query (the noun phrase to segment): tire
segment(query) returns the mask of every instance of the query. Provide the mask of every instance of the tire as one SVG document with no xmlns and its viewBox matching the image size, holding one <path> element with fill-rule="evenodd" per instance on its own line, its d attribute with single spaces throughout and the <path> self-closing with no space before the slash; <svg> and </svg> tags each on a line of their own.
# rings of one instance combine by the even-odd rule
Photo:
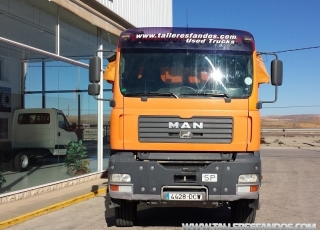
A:
<svg viewBox="0 0 320 230">
<path fill-rule="evenodd" d="M 25 171 L 28 168 L 30 161 L 28 154 L 24 153 L 26 152 L 21 152 L 16 155 L 14 159 L 14 163 L 15 169 L 19 172 Z"/>
<path fill-rule="evenodd" d="M 122 200 L 121 199 L 120 206 L 115 208 L 115 212 L 116 226 L 119 227 L 132 227 L 134 224 L 136 220 L 137 208 L 137 203 L 135 202 L 130 202 L 126 200 Z"/>
<path fill-rule="evenodd" d="M 254 223 L 256 214 L 256 209 L 254 209 L 248 206 L 252 203 L 252 200 L 238 200 L 236 201 L 231 202 L 230 207 L 231 205 L 231 215 L 232 223 Z"/>
</svg>

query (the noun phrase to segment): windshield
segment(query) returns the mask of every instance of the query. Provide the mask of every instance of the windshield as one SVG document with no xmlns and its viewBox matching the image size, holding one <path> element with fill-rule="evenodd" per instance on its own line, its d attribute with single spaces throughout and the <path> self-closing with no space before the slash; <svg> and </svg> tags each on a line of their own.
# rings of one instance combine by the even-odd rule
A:
<svg viewBox="0 0 320 230">
<path fill-rule="evenodd" d="M 122 49 L 120 68 L 121 83 L 120 81 L 121 92 L 126 96 L 168 96 L 173 94 L 179 97 L 219 97 L 223 96 L 233 98 L 246 98 L 250 96 L 252 87 L 252 53 L 240 51 L 219 51 L 219 53 L 206 50 L 202 51 L 196 50 L 160 50 Z"/>
</svg>

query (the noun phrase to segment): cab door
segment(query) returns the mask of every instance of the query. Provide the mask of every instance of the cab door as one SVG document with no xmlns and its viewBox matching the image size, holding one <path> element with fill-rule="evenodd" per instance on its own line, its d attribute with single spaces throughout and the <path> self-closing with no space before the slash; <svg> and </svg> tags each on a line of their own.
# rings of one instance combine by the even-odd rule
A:
<svg viewBox="0 0 320 230">
<path fill-rule="evenodd" d="M 73 141 L 77 141 L 77 137 L 73 129 L 72 130 L 65 116 L 62 112 L 57 112 L 57 143 L 56 143 L 53 155 L 65 155 L 68 147 L 69 142 Z"/>
</svg>

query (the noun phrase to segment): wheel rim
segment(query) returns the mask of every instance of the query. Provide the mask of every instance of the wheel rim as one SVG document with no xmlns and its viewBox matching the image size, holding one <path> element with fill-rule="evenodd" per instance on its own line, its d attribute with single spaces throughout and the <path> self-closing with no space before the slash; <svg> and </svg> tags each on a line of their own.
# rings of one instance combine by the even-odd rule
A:
<svg viewBox="0 0 320 230">
<path fill-rule="evenodd" d="M 28 157 L 26 155 L 22 155 L 21 158 L 21 167 L 24 168 L 28 166 Z"/>
</svg>

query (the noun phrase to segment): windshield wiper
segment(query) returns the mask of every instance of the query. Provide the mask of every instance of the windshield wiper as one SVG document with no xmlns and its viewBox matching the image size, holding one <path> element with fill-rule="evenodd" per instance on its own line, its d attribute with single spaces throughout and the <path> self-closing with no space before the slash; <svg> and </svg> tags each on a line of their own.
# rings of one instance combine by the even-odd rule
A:
<svg viewBox="0 0 320 230">
<path fill-rule="evenodd" d="M 230 97 L 228 94 L 224 93 L 215 93 L 199 92 L 195 92 L 193 93 L 182 93 L 179 95 L 191 95 L 204 96 L 219 97 L 231 98 Z"/>
<path fill-rule="evenodd" d="M 194 92 L 196 93 L 191 93 L 179 94 L 182 95 L 194 95 L 201 96 L 216 97 L 223 97 L 226 103 L 227 101 L 228 103 L 231 102 L 231 99 L 229 95 L 225 93 L 215 93 L 199 92 Z"/>
<path fill-rule="evenodd" d="M 133 93 L 128 93 L 124 95 L 127 96 L 172 96 L 176 98 L 180 98 L 175 94 L 170 92 L 160 93 L 162 92 L 135 92 Z"/>
</svg>

